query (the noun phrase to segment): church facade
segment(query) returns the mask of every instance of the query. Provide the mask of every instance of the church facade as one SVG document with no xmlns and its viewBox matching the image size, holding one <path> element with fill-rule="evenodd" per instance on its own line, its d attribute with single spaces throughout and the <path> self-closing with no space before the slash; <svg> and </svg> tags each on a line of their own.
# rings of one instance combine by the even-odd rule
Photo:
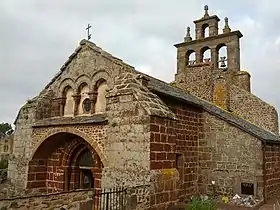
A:
<svg viewBox="0 0 280 210">
<path fill-rule="evenodd" d="M 195 21 L 195 39 L 191 38 L 189 27 L 183 42 L 175 45 L 177 49 L 177 70 L 174 81 L 169 84 L 142 73 L 102 49 L 90 41 L 82 40 L 77 48 L 46 87 L 34 98 L 26 103 L 20 110 L 15 122 L 16 126 L 12 152 L 9 162 L 8 177 L 18 190 L 26 190 L 30 193 L 51 193 L 92 188 L 96 189 L 111 188 L 118 186 L 143 188 L 142 199 L 138 199 L 138 203 L 143 202 L 147 209 L 164 209 L 173 204 L 187 201 L 193 196 L 217 193 L 225 195 L 250 194 L 264 200 L 270 199 L 280 191 L 280 142 L 277 112 L 274 108 L 251 93 L 250 74 L 240 69 L 240 39 L 242 35 L 240 31 L 231 31 L 226 17 L 223 32 L 219 33 L 218 24 L 220 20 L 217 16 L 210 16 L 205 6 L 205 15 L 200 19 Z M 227 52 L 221 57 L 222 51 Z"/>
</svg>

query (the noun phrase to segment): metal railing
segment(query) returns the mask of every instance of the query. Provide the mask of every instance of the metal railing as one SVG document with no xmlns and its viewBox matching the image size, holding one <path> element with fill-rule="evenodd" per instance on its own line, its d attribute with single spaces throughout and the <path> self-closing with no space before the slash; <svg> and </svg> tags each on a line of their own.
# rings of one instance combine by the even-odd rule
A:
<svg viewBox="0 0 280 210">
<path fill-rule="evenodd" d="M 126 208 L 127 204 L 127 189 L 125 188 L 113 188 L 111 189 L 103 189 L 101 190 L 95 189 L 93 195 L 93 210 L 129 210 Z"/>
</svg>

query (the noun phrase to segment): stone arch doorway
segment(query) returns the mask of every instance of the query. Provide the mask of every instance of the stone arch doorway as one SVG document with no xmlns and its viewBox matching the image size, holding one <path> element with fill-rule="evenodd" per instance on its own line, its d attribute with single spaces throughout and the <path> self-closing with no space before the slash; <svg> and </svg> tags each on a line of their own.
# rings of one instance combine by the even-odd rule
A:
<svg viewBox="0 0 280 210">
<path fill-rule="evenodd" d="M 29 163 L 27 188 L 34 192 L 44 192 L 48 193 L 91 188 L 99 189 L 101 186 L 101 173 L 103 165 L 98 155 L 92 146 L 87 143 L 84 139 L 77 135 L 69 133 L 63 132 L 52 135 L 45 140 L 44 140 L 33 155 L 32 159 Z"/>
</svg>

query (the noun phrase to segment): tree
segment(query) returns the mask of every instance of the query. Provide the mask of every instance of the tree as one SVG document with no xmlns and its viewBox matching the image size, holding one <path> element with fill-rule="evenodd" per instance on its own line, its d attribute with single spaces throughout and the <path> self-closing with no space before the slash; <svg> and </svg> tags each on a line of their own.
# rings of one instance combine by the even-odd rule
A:
<svg viewBox="0 0 280 210">
<path fill-rule="evenodd" d="M 0 123 L 0 138 L 5 138 L 3 137 L 8 136 L 12 134 L 13 132 L 13 130 L 11 124 L 7 123 Z"/>
</svg>

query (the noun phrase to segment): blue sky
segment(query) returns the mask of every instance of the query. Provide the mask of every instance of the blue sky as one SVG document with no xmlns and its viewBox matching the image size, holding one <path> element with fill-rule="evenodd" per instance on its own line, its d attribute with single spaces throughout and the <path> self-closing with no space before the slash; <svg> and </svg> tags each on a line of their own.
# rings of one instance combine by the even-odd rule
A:
<svg viewBox="0 0 280 210">
<path fill-rule="evenodd" d="M 80 40 L 86 37 L 85 27 L 89 22 L 92 26 L 92 41 L 105 50 L 129 63 L 144 72 L 168 82 L 173 81 L 176 68 L 176 50 L 173 44 L 181 42 L 185 35 L 187 26 L 194 28 L 192 21 L 203 16 L 203 5 L 209 5 L 209 13 L 218 15 L 221 20 L 220 30 L 222 29 L 224 16 L 228 16 L 231 29 L 241 31 L 244 36 L 241 42 L 242 70 L 249 71 L 252 77 L 252 91 L 258 96 L 276 107 L 280 112 L 280 86 L 278 80 L 280 76 L 280 60 L 278 56 L 280 52 L 280 30 L 277 23 L 280 17 L 280 2 L 276 1 L 247 0 L 224 1 L 178 0 L 174 1 L 166 0 L 105 0 L 101 1 L 95 0 L 85 0 L 81 1 L 71 0 L 41 0 L 0 0 L 0 25 L 1 29 L 0 38 L 1 49 L 0 54 L 1 69 L 0 86 L 0 122 L 3 121 L 12 123 L 20 107 L 29 99 L 37 95 L 53 76 L 58 72 L 60 67 L 77 46 Z"/>
</svg>

